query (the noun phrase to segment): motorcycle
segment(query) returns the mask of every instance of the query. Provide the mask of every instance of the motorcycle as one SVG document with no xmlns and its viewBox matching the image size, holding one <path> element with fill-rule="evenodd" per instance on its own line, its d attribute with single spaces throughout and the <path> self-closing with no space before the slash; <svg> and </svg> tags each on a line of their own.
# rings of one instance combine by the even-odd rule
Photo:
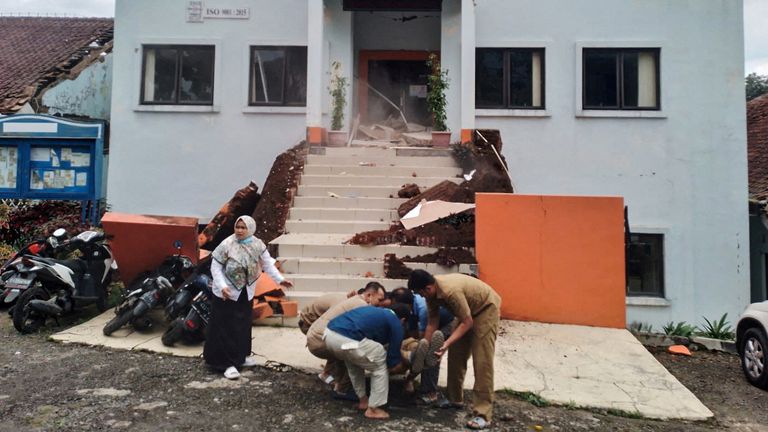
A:
<svg viewBox="0 0 768 432">
<path fill-rule="evenodd" d="M 168 299 L 165 306 L 165 311 L 166 319 L 170 322 L 177 318 L 186 315 L 196 294 L 209 285 L 211 280 L 210 269 L 211 259 L 208 257 L 199 263 L 192 274 L 182 283 L 173 296 Z"/>
<path fill-rule="evenodd" d="M 52 233 L 47 239 L 40 239 L 32 241 L 23 247 L 4 262 L 0 268 L 0 303 L 6 305 L 12 305 L 17 300 L 20 293 L 29 286 L 28 281 L 14 278 L 14 276 L 18 277 L 18 269 L 21 264 L 22 257 L 25 255 L 34 255 L 46 258 L 55 258 L 58 253 L 61 252 L 61 244 L 67 239 L 67 234 L 65 228 L 59 228 Z"/>
<path fill-rule="evenodd" d="M 100 311 L 106 310 L 108 301 L 108 287 L 112 280 L 111 274 L 117 270 L 117 264 L 103 233 L 92 231 L 84 231 L 61 245 L 61 247 L 81 251 L 81 258 L 62 260 L 51 259 L 27 254 L 21 257 L 21 263 L 16 266 L 16 274 L 8 279 L 21 291 L 12 315 L 14 327 L 21 333 L 31 333 L 43 326 L 49 317 L 56 319 L 65 314 L 87 305 L 95 304 Z"/>
<path fill-rule="evenodd" d="M 188 312 L 184 318 L 177 318 L 173 320 L 161 338 L 162 343 L 166 346 L 172 346 L 178 341 L 183 340 L 187 343 L 196 343 L 204 341 L 206 336 L 206 330 L 210 317 L 210 299 L 212 295 L 210 283 L 207 283 L 194 297 Z"/>
<path fill-rule="evenodd" d="M 121 302 L 115 309 L 116 316 L 108 322 L 103 329 L 103 334 L 107 337 L 122 327 L 130 323 L 137 331 L 146 331 L 153 326 L 152 320 L 145 314 L 156 306 L 163 303 L 174 294 L 175 288 L 183 279 L 186 273 L 194 267 L 191 258 L 178 254 L 166 258 L 156 271 L 134 281 L 126 291 Z"/>
</svg>

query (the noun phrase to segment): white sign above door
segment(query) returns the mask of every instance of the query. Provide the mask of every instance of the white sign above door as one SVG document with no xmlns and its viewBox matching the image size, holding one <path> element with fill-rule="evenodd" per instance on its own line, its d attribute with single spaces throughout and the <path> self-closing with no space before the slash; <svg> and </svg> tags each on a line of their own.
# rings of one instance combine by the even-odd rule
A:
<svg viewBox="0 0 768 432">
<path fill-rule="evenodd" d="M 187 22 L 197 23 L 201 23 L 206 19 L 250 19 L 250 8 L 246 7 L 211 5 L 206 5 L 202 0 L 193 0 L 189 2 L 186 10 Z"/>
</svg>

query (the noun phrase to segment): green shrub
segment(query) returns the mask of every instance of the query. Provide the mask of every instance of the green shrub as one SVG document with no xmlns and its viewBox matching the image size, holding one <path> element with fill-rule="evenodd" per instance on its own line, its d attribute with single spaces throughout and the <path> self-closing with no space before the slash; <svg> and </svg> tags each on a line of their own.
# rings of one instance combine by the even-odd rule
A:
<svg viewBox="0 0 768 432">
<path fill-rule="evenodd" d="M 446 111 L 447 101 L 445 93 L 449 87 L 448 70 L 442 69 L 438 57 L 433 53 L 428 56 L 427 65 L 431 72 L 428 78 L 428 83 L 427 104 L 430 112 L 433 116 L 434 128 L 435 131 L 448 131 L 446 123 L 447 117 Z"/>
<path fill-rule="evenodd" d="M 697 330 L 696 326 L 688 324 L 684 321 L 674 323 L 676 322 L 670 322 L 665 325 L 662 328 L 665 334 L 671 336 L 678 336 L 689 337 Z"/>
<path fill-rule="evenodd" d="M 735 334 L 730 324 L 727 320 L 727 312 L 719 320 L 711 321 L 704 317 L 705 325 L 703 325 L 697 335 L 722 340 L 732 340 L 735 338 Z"/>
<path fill-rule="evenodd" d="M 653 327 L 651 324 L 640 322 L 634 321 L 628 326 L 628 330 L 633 333 L 653 333 Z"/>
</svg>

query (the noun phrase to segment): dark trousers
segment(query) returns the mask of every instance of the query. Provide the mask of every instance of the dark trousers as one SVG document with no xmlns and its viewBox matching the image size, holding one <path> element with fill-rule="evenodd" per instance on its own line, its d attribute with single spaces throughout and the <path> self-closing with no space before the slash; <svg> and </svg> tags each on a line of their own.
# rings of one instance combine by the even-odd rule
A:
<svg viewBox="0 0 768 432">
<path fill-rule="evenodd" d="M 231 366 L 240 367 L 251 352 L 252 302 L 248 298 L 247 289 L 243 289 L 237 301 L 223 300 L 215 295 L 211 296 L 211 316 L 207 331 L 207 335 L 203 353 L 204 360 L 213 370 L 222 371 Z"/>
</svg>

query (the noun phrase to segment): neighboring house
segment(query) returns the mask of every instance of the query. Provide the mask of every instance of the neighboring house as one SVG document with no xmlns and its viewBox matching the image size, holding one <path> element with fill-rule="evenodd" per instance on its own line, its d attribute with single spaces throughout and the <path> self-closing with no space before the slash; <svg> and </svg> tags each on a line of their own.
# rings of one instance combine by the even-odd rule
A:
<svg viewBox="0 0 768 432">
<path fill-rule="evenodd" d="M 766 212 L 766 204 L 768 200 L 768 93 L 747 102 L 747 134 L 748 148 L 750 231 L 751 249 L 751 300 L 755 302 L 768 299 L 768 216 Z"/>
<path fill-rule="evenodd" d="M 5 17 L 0 17 L 0 90 L 0 114 L 31 113 L 108 120 L 110 115 L 111 93 L 111 56 L 113 33 L 113 19 L 96 18 Z"/>
<path fill-rule="evenodd" d="M 114 160 L 109 179 L 108 200 L 116 211 L 191 216 L 207 221 L 231 193 L 254 179 L 265 179 L 275 156 L 305 137 L 316 145 L 330 124 L 327 88 L 332 62 L 341 62 L 343 74 L 352 78 L 346 126 L 357 112 L 366 121 L 378 121 L 388 114 L 364 82 L 396 97 L 414 119 L 429 120 L 423 103 L 425 67 L 423 61 L 429 52 L 438 52 L 449 77 L 448 122 L 454 141 L 470 138 L 473 128 L 500 129 L 505 144 L 503 150 L 518 193 L 570 195 L 613 195 L 625 197 L 635 246 L 629 260 L 628 321 L 649 322 L 658 328 L 668 321 L 702 322 L 701 317 L 737 316 L 750 300 L 749 285 L 746 142 L 744 108 L 743 9 L 742 0 L 673 1 L 669 0 L 584 0 L 576 2 L 557 0 L 253 0 L 189 1 L 117 0 L 115 64 L 111 147 Z"/>
</svg>

